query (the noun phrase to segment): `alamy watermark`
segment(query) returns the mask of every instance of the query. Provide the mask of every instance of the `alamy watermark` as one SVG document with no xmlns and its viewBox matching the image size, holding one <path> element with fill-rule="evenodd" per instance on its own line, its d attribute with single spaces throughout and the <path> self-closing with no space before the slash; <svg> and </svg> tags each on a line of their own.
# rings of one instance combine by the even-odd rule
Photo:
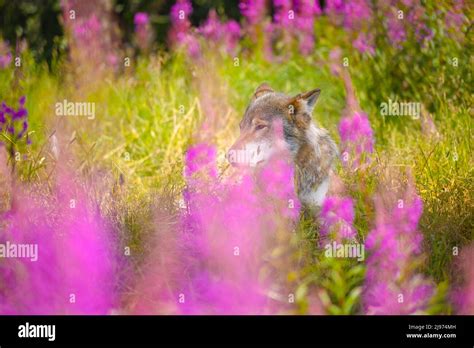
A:
<svg viewBox="0 0 474 348">
<path fill-rule="evenodd" d="M 393 101 L 389 98 L 388 103 L 383 101 L 380 105 L 380 111 L 382 116 L 409 116 L 417 120 L 420 116 L 421 110 L 421 103 L 415 102 L 403 102 Z"/>
<path fill-rule="evenodd" d="M 248 165 L 253 167 L 266 160 L 270 156 L 271 152 L 271 148 L 270 144 L 266 143 L 262 143 L 256 144 L 251 143 L 246 145 L 243 149 L 234 150 L 230 150 L 227 155 L 230 163 Z"/>
<path fill-rule="evenodd" d="M 4 243 L 0 243 L 0 258 L 29 258 L 31 262 L 36 262 L 38 259 L 38 244 L 17 244 L 7 241 Z"/>
<path fill-rule="evenodd" d="M 55 112 L 57 116 L 84 116 L 91 120 L 95 119 L 95 103 L 91 102 L 72 102 L 65 99 L 63 101 L 55 104 Z"/>
<path fill-rule="evenodd" d="M 357 243 L 347 244 L 343 244 L 333 241 L 333 243 L 329 243 L 325 245 L 325 256 L 331 258 L 357 258 L 358 261 L 364 261 L 365 257 L 365 249 L 364 244 Z"/>
</svg>

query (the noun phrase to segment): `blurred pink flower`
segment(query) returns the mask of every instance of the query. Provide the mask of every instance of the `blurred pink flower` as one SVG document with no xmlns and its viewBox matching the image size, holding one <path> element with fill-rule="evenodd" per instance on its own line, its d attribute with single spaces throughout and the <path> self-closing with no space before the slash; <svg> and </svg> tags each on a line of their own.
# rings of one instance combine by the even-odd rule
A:
<svg viewBox="0 0 474 348">
<path fill-rule="evenodd" d="M 136 40 L 139 47 L 142 51 L 146 51 L 149 47 L 153 38 L 153 36 L 149 22 L 149 17 L 147 13 L 139 12 L 135 14 L 134 18 L 135 30 Z"/>
<path fill-rule="evenodd" d="M 239 8 L 242 14 L 247 20 L 250 25 L 254 25 L 258 23 L 262 20 L 265 15 L 266 9 L 266 0 L 240 0 L 239 4 Z"/>
<path fill-rule="evenodd" d="M 234 53 L 238 44 L 241 34 L 240 25 L 236 21 L 232 20 L 225 23 L 221 22 L 218 17 L 216 12 L 212 9 L 209 13 L 208 19 L 198 28 L 198 33 L 202 35 L 207 41 L 213 44 L 222 45 L 230 55 Z"/>
<path fill-rule="evenodd" d="M 86 192 L 74 182 L 71 176 L 63 172 L 57 177 L 57 185 L 51 197 L 33 192 L 20 184 L 14 188 L 14 198 L 11 210 L 1 218 L 4 222 L 1 243 L 37 245 L 36 261 L 29 258 L 5 258 L 0 263 L 0 314 L 38 315 L 69 314 L 109 314 L 118 304 L 118 295 L 116 290 L 118 269 L 118 259 L 115 254 L 116 246 L 105 221 L 101 218 L 100 214 L 89 207 Z"/>
<path fill-rule="evenodd" d="M 298 29 L 296 32 L 299 39 L 299 45 L 300 53 L 304 55 L 308 55 L 313 52 L 315 43 L 314 30 L 315 15 L 321 12 L 319 7 L 314 0 L 299 0 L 295 2 L 296 14 L 296 28 Z"/>
<path fill-rule="evenodd" d="M 175 4 L 172 6 L 170 15 L 171 19 L 171 28 L 169 34 L 170 43 L 175 47 L 185 47 L 189 56 L 196 59 L 200 54 L 200 48 L 199 41 L 191 31 L 191 23 L 189 18 L 193 11 L 192 5 L 189 0 L 177 0 Z"/>
<path fill-rule="evenodd" d="M 369 160 L 367 155 L 373 153 L 374 141 L 373 131 L 367 116 L 365 113 L 356 111 L 341 120 L 339 124 L 339 132 L 341 140 L 341 146 L 343 159 L 343 163 L 354 169 L 358 167 Z"/>
<path fill-rule="evenodd" d="M 459 265 L 463 280 L 462 286 L 453 292 L 453 301 L 458 314 L 467 315 L 474 315 L 474 267 L 472 267 L 474 262 L 474 243 L 461 250 L 460 259 Z"/>
<path fill-rule="evenodd" d="M 2 40 L 0 40 L 0 69 L 4 69 L 10 65 L 12 61 L 12 54 L 7 42 Z"/>
<path fill-rule="evenodd" d="M 323 238 L 331 238 L 339 242 L 345 239 L 352 239 L 356 237 L 356 231 L 353 225 L 355 215 L 354 212 L 353 202 L 351 198 L 347 197 L 328 196 L 324 201 L 320 212 L 321 228 L 321 234 Z"/>
<path fill-rule="evenodd" d="M 176 299 L 180 293 L 185 300 L 176 303 L 179 313 L 188 314 L 266 314 L 277 313 L 287 308 L 287 304 L 274 301 L 267 295 L 271 285 L 271 279 L 261 278 L 261 269 L 264 264 L 262 259 L 269 242 L 280 228 L 288 228 L 299 216 L 299 203 L 295 194 L 293 182 L 293 170 L 286 160 L 277 157 L 272 160 L 254 176 L 244 172 L 237 180 L 220 181 L 216 178 L 215 149 L 205 144 L 199 144 L 189 150 L 186 156 L 186 173 L 193 176 L 187 175 L 187 189 L 183 192 L 186 208 L 181 217 L 182 230 L 180 237 L 183 253 L 188 256 L 185 260 L 181 286 L 176 289 Z"/>
<path fill-rule="evenodd" d="M 375 49 L 373 45 L 373 36 L 369 34 L 362 32 L 357 36 L 357 40 L 353 41 L 353 46 L 362 53 L 367 53 L 371 55 L 375 55 Z"/>
<path fill-rule="evenodd" d="M 428 302 L 434 291 L 431 281 L 427 280 L 423 275 L 414 273 L 411 265 L 415 262 L 415 258 L 421 254 L 422 235 L 418 230 L 417 225 L 422 213 L 423 207 L 422 201 L 410 184 L 403 197 L 398 200 L 395 208 L 383 203 L 383 196 L 379 195 L 376 199 L 376 222 L 375 227 L 368 235 L 366 239 L 366 248 L 370 255 L 367 260 L 367 266 L 364 296 L 364 306 L 367 314 L 415 314 L 426 309 Z"/>
<path fill-rule="evenodd" d="M 398 18 L 396 11 L 391 11 L 387 16 L 387 33 L 388 37 L 391 42 L 395 47 L 400 48 L 402 43 L 406 41 L 406 31 L 404 25 L 404 21 Z"/>
</svg>

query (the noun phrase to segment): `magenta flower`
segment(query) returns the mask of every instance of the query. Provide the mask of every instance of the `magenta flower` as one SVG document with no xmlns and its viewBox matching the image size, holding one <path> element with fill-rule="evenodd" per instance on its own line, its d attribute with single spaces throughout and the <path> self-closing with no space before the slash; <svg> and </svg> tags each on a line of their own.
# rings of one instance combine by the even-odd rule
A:
<svg viewBox="0 0 474 348">
<path fill-rule="evenodd" d="M 135 31 L 136 40 L 139 47 L 142 51 L 146 51 L 149 47 L 153 37 L 149 23 L 149 17 L 147 13 L 141 12 L 137 12 L 134 17 Z"/>
<path fill-rule="evenodd" d="M 57 184 L 51 197 L 28 190 L 20 184 L 14 188 L 12 209 L 2 219 L 5 223 L 2 229 L 2 243 L 31 245 L 37 251 L 30 254 L 31 258 L 5 258 L 0 264 L 0 314 L 14 315 L 109 314 L 119 304 L 116 288 L 118 283 L 116 275 L 119 269 L 114 250 L 118 250 L 105 223 L 95 211 L 89 207 L 86 194 L 67 173 L 58 175 Z M 41 192 L 50 191 L 49 187 Z"/>
<path fill-rule="evenodd" d="M 354 47 L 362 53 L 374 54 L 375 50 L 374 43 L 374 35 L 369 31 L 372 27 L 373 13 L 371 6 L 371 2 L 368 0 L 356 0 L 352 1 L 332 0 L 331 1 L 327 1 L 326 12 L 332 21 L 337 25 L 343 25 L 347 32 L 353 37 L 352 42 Z"/>
<path fill-rule="evenodd" d="M 232 20 L 226 23 L 220 21 L 215 10 L 211 10 L 209 14 L 208 19 L 199 27 L 198 32 L 200 34 L 210 43 L 220 45 L 226 48 L 227 52 L 230 54 L 234 53 L 241 35 L 240 25 L 236 21 Z"/>
<path fill-rule="evenodd" d="M 462 274 L 462 284 L 452 292 L 452 297 L 453 301 L 458 314 L 467 315 L 474 315 L 474 269 L 472 266 L 474 258 L 474 243 L 465 247 L 461 250 L 460 259 L 458 264 L 460 268 L 459 270 Z"/>
<path fill-rule="evenodd" d="M 12 61 L 12 54 L 9 47 L 7 42 L 3 41 L 0 41 L 0 69 L 4 69 L 10 65 Z"/>
<path fill-rule="evenodd" d="M 189 56 L 196 59 L 200 54 L 200 47 L 199 42 L 195 35 L 191 31 L 191 23 L 189 18 L 193 10 L 191 2 L 188 0 L 177 0 L 177 2 L 172 6 L 170 15 L 171 19 L 171 28 L 169 34 L 170 43 L 175 47 L 185 47 Z"/>
<path fill-rule="evenodd" d="M 247 20 L 250 25 L 254 25 L 260 22 L 263 18 L 265 14 L 266 8 L 266 0 L 240 0 L 239 4 L 239 8 L 242 14 Z"/>
<path fill-rule="evenodd" d="M 315 39 L 314 34 L 314 27 L 315 15 L 320 14 L 321 10 L 315 1 L 309 0 L 298 0 L 295 5 L 296 9 L 297 16 L 296 27 L 298 29 L 297 34 L 299 38 L 299 47 L 301 54 L 306 55 L 311 54 L 314 49 L 314 43 Z"/>
<path fill-rule="evenodd" d="M 418 222 L 422 212 L 422 201 L 410 185 L 403 197 L 399 199 L 395 207 L 384 206 L 381 196 L 376 199 L 376 222 L 375 227 L 366 238 L 366 247 L 370 254 L 367 261 L 367 268 L 364 295 L 364 306 L 367 314 L 413 314 L 418 313 L 426 309 L 429 300 L 433 293 L 433 288 L 430 282 L 421 275 L 413 272 L 411 265 L 421 253 L 422 234 L 417 229 Z"/>
<path fill-rule="evenodd" d="M 373 36 L 369 34 L 362 32 L 357 36 L 357 38 L 353 43 L 354 48 L 356 48 L 359 52 L 363 53 L 367 53 L 371 55 L 375 55 L 375 49 L 373 45 Z"/>
<path fill-rule="evenodd" d="M 203 173 L 207 177 L 215 179 L 217 176 L 217 168 L 215 167 L 216 155 L 216 150 L 215 148 L 203 143 L 204 144 L 199 144 L 191 148 L 186 152 L 185 159 L 185 169 L 184 173 L 187 178 L 190 178 L 197 173 Z"/>
<path fill-rule="evenodd" d="M 28 119 L 27 121 L 28 112 L 24 105 L 26 101 L 26 97 L 22 96 L 19 100 L 19 106 L 17 110 L 8 106 L 4 101 L 0 106 L 0 132 L 5 132 L 10 134 L 15 139 L 21 139 L 27 131 L 28 127 Z M 27 139 L 27 144 L 29 144 L 29 139 Z"/>
<path fill-rule="evenodd" d="M 434 34 L 431 28 L 428 27 L 425 21 L 426 17 L 425 10 L 423 6 L 417 0 L 416 3 L 412 4 L 410 8 L 409 12 L 407 16 L 407 21 L 410 27 L 414 29 L 414 33 L 415 37 L 420 44 L 424 45 L 433 38 Z"/>
<path fill-rule="evenodd" d="M 178 0 L 172 7 L 170 12 L 171 22 L 170 39 L 173 44 L 181 44 L 185 41 L 191 27 L 191 22 L 190 24 L 189 17 L 193 11 L 191 2 L 188 0 Z"/>
<path fill-rule="evenodd" d="M 388 37 L 392 44 L 398 48 L 400 48 L 402 43 L 406 41 L 406 32 L 403 20 L 399 19 L 398 18 L 395 12 L 392 11 L 387 18 L 387 33 Z"/>
<path fill-rule="evenodd" d="M 343 160 L 343 163 L 354 169 L 363 164 L 363 160 L 367 161 L 368 159 L 367 155 L 371 154 L 373 152 L 374 142 L 373 130 L 372 129 L 370 123 L 366 114 L 362 112 L 354 112 L 353 114 L 342 119 L 339 125 L 339 132 L 341 140 L 341 144 Z"/>
<path fill-rule="evenodd" d="M 163 280 L 158 278 L 159 284 L 151 288 L 142 282 L 140 286 L 145 286 L 147 296 L 141 296 L 137 299 L 136 310 L 140 313 L 149 313 L 151 308 L 169 308 L 177 314 L 273 314 L 289 309 L 286 301 L 276 301 L 269 296 L 270 290 L 275 291 L 272 285 L 276 279 L 262 274 L 262 269 L 266 264 L 263 258 L 270 250 L 272 240 L 280 233 L 291 233 L 287 229 L 294 223 L 299 213 L 299 203 L 294 192 L 292 167 L 280 156 L 269 162 L 268 166 L 253 175 L 243 172 L 224 181 L 218 179 L 216 173 L 216 149 L 206 144 L 198 144 L 188 150 L 185 160 L 186 189 L 183 193 L 184 199 L 184 208 L 181 212 L 179 229 L 169 234 L 175 242 L 169 241 L 158 245 L 159 262 L 152 263 L 154 274 L 174 274 L 174 279 L 163 286 Z M 170 246 L 180 246 L 170 251 Z M 282 293 L 285 298 L 289 295 Z M 170 261 L 171 254 L 174 261 Z"/>
<path fill-rule="evenodd" d="M 465 20 L 464 9 L 464 5 L 465 5 L 463 0 L 457 0 L 459 1 L 455 1 L 452 8 L 448 10 L 445 16 L 445 24 L 448 29 L 452 29 L 459 30 L 462 26 Z"/>
<path fill-rule="evenodd" d="M 134 19 L 134 23 L 136 26 L 140 26 L 145 25 L 149 23 L 149 17 L 147 13 L 143 12 L 139 12 L 135 14 Z"/>
<path fill-rule="evenodd" d="M 333 196 L 328 196 L 324 201 L 320 212 L 321 228 L 321 236 L 324 238 L 332 238 L 339 242 L 345 239 L 352 239 L 356 237 L 356 231 L 353 226 L 354 218 L 354 210 L 352 198 L 348 198 Z"/>
<path fill-rule="evenodd" d="M 347 29 L 352 30 L 360 30 L 364 24 L 370 21 L 372 17 L 372 11 L 368 0 L 354 0 L 350 1 L 347 1 L 344 7 L 344 25 Z"/>
<path fill-rule="evenodd" d="M 90 42 L 96 39 L 98 35 L 100 36 L 102 28 L 101 22 L 95 14 L 93 14 L 89 17 L 81 21 L 76 25 L 74 26 L 73 31 L 76 39 L 83 42 Z"/>
<path fill-rule="evenodd" d="M 231 54 L 235 53 L 237 47 L 240 39 L 241 37 L 241 28 L 238 22 L 234 21 L 235 20 L 231 20 L 226 23 L 225 29 L 226 35 L 226 41 L 227 51 Z"/>
</svg>

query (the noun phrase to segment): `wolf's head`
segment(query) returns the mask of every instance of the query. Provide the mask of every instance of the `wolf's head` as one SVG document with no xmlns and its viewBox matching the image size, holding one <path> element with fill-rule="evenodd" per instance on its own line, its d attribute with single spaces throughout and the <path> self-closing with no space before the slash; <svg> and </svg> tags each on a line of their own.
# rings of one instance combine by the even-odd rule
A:
<svg viewBox="0 0 474 348">
<path fill-rule="evenodd" d="M 263 164 L 269 159 L 277 148 L 276 144 L 282 140 L 292 155 L 296 156 L 302 145 L 308 141 L 308 132 L 310 132 L 312 121 L 311 114 L 320 92 L 319 88 L 292 97 L 284 94 L 275 92 L 268 84 L 264 83 L 257 88 L 246 110 L 240 125 L 240 136 L 227 153 L 227 158 L 232 165 L 239 166 L 255 166 Z"/>
</svg>

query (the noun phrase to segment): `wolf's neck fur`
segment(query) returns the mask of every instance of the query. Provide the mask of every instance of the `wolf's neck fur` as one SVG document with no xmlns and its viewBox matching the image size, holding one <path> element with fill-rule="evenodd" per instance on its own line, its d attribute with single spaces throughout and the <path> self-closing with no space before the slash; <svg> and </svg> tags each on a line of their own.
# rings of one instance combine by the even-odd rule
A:
<svg viewBox="0 0 474 348">
<path fill-rule="evenodd" d="M 327 131 L 317 127 L 312 121 L 306 131 L 305 138 L 302 142 L 295 156 L 297 193 L 303 205 L 312 209 L 321 206 L 329 187 L 329 177 L 333 164 L 335 158 L 338 152 L 337 147 Z"/>
</svg>

